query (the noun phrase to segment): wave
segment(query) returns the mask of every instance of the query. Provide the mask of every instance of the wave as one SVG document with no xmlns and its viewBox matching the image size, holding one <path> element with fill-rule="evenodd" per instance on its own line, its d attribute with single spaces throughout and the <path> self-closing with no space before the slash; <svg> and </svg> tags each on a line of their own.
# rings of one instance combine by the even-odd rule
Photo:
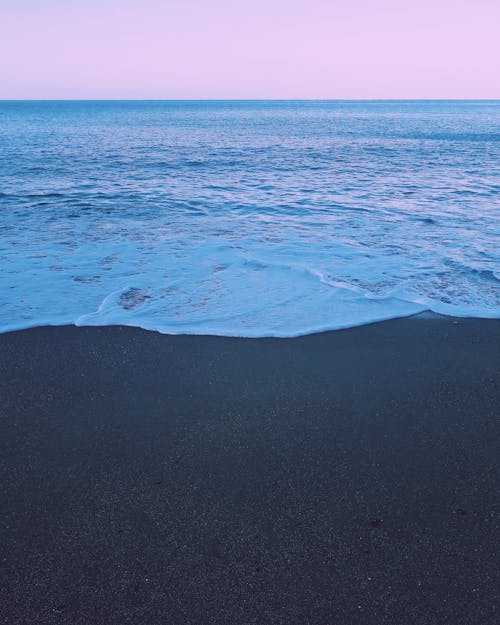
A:
<svg viewBox="0 0 500 625">
<path fill-rule="evenodd" d="M 2 313 L 0 331 L 9 331 L 40 325 L 57 325 L 72 324 L 83 326 L 128 325 L 169 334 L 194 334 L 247 337 L 291 337 L 330 330 L 341 329 L 431 311 L 438 314 L 459 317 L 499 318 L 497 278 L 492 272 L 469 268 L 468 279 L 472 276 L 483 291 L 489 294 L 490 300 L 471 297 L 470 284 L 466 296 L 454 301 L 436 291 L 436 285 L 429 279 L 419 291 L 410 280 L 396 283 L 389 281 L 366 288 L 361 280 L 340 279 L 327 272 L 301 264 L 270 263 L 255 259 L 245 260 L 232 247 L 224 250 L 218 248 L 219 263 L 208 266 L 208 271 L 195 273 L 187 267 L 162 282 L 151 280 L 155 272 L 137 274 L 134 282 L 100 296 L 107 284 L 114 282 L 112 273 L 119 273 L 120 264 L 115 256 L 101 258 L 100 268 L 106 270 L 98 274 L 73 276 L 70 285 L 67 279 L 71 268 L 58 266 L 51 269 L 62 279 L 53 278 L 51 285 L 25 285 L 26 297 L 32 296 L 37 289 L 37 306 L 19 307 L 17 314 L 7 316 Z M 57 281 L 62 289 L 56 294 L 53 283 Z M 227 255 L 239 258 L 239 263 L 231 262 Z M 221 254 L 227 262 L 221 262 Z"/>
</svg>

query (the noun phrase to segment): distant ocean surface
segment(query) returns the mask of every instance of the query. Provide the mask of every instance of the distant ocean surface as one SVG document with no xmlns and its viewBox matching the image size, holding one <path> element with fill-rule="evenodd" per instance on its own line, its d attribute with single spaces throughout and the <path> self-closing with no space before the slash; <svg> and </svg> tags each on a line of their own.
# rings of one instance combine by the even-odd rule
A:
<svg viewBox="0 0 500 625">
<path fill-rule="evenodd" d="M 253 336 L 293 336 L 429 311 L 456 316 L 500 317 L 500 238 L 500 101 L 305 102 L 301 101 L 132 102 L 0 102 L 0 331 L 50 324 L 106 325 L 125 324 L 171 333 Z"/>
</svg>

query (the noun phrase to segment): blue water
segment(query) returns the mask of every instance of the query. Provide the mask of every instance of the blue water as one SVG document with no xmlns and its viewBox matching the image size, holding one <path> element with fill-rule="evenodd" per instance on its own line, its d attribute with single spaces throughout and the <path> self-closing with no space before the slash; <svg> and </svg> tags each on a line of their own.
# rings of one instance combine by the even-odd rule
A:
<svg viewBox="0 0 500 625">
<path fill-rule="evenodd" d="M 459 316 L 499 317 L 500 151 L 500 102 L 227 102 L 0 102 L 0 332 L 43 324 L 127 324 L 165 332 L 251 336 L 291 336 L 428 311 Z"/>
</svg>

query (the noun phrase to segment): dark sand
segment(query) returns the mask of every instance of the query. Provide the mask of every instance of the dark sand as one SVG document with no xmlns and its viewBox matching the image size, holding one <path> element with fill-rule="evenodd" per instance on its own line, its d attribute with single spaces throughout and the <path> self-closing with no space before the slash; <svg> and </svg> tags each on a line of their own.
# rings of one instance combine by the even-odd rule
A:
<svg viewBox="0 0 500 625">
<path fill-rule="evenodd" d="M 132 625 L 493 625 L 500 622 L 496 571 L 498 532 L 499 473 L 498 378 L 500 321 L 412 318 L 290 340 L 268 339 L 251 340 L 162 335 L 131 328 L 42 328 L 0 335 L 0 465 L 2 481 L 0 505 L 0 620 L 1 624 Z"/>
</svg>

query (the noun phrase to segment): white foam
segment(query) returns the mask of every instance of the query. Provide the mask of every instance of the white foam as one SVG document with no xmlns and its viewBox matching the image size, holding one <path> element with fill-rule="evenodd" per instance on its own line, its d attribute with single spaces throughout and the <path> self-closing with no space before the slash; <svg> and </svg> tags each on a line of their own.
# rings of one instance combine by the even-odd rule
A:
<svg viewBox="0 0 500 625">
<path fill-rule="evenodd" d="M 482 303 L 469 291 L 467 301 L 445 303 L 417 289 L 412 266 L 402 259 L 380 254 L 369 259 L 357 248 L 331 244 L 329 256 L 324 249 L 307 250 L 296 241 L 288 240 L 283 245 L 270 247 L 253 239 L 240 241 L 238 245 L 220 245 L 220 240 L 205 241 L 184 250 L 177 242 L 165 242 L 162 238 L 147 246 L 130 242 L 117 245 L 114 239 L 104 246 L 81 246 L 74 249 L 64 266 L 59 250 L 38 259 L 36 267 L 17 257 L 16 268 L 0 277 L 1 292 L 10 296 L 3 304 L 0 315 L 2 331 L 44 324 L 108 325 L 125 324 L 168 333 L 208 334 L 251 337 L 268 336 L 286 337 L 353 326 L 432 310 L 441 314 L 461 316 L 498 316 L 498 311 L 487 302 Z M 22 282 L 12 278 L 23 275 Z"/>
</svg>

